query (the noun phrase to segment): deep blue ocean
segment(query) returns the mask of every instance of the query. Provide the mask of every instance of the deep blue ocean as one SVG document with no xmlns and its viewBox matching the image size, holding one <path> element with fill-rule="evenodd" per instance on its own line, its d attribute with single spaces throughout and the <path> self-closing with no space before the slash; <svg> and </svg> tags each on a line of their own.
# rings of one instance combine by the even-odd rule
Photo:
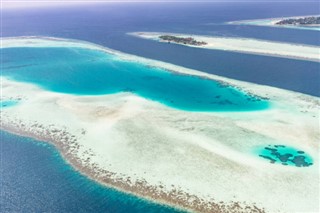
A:
<svg viewBox="0 0 320 213">
<path fill-rule="evenodd" d="M 319 63 L 296 60 L 254 55 L 193 48 L 177 45 L 170 45 L 137 38 L 125 34 L 134 31 L 155 31 L 211 35 L 245 37 L 314 45 L 320 45 L 320 36 L 319 31 L 287 29 L 265 27 L 228 25 L 222 24 L 228 21 L 288 16 L 311 15 L 319 13 L 319 3 L 294 2 L 260 3 L 137 3 L 105 4 L 54 8 L 20 9 L 10 9 L 2 11 L 2 36 L 51 36 L 84 40 L 124 52 L 148 58 L 155 59 L 227 77 L 286 89 L 316 96 L 320 96 L 320 80 Z M 1 132 L 1 162 L 0 173 L 1 189 L 0 212 L 141 212 L 176 212 L 176 210 L 149 202 L 145 200 L 104 187 L 86 178 L 71 168 L 60 156 L 53 146 L 22 137 Z"/>
<path fill-rule="evenodd" d="M 50 144 L 0 131 L 1 137 L 1 165 L 0 170 L 1 174 L 0 183 L 1 187 L 0 204 L 0 212 L 5 213 L 22 212 L 26 213 L 41 212 L 73 212 L 77 213 L 84 212 L 111 212 L 125 213 L 130 212 L 147 212 L 156 213 L 161 212 L 176 213 L 181 211 L 169 207 L 150 202 L 116 190 L 108 188 L 96 183 L 77 172 L 68 164 L 62 158 L 57 150 Z"/>
</svg>

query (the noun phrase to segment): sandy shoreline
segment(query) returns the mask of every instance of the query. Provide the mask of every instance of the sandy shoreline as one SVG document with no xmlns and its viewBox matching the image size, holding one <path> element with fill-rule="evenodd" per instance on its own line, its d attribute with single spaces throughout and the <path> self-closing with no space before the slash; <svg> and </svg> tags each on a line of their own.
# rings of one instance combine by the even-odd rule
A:
<svg viewBox="0 0 320 213">
<path fill-rule="evenodd" d="M 274 42 L 270 41 L 253 39 L 243 38 L 222 37 L 206 36 L 194 35 L 180 34 L 160 32 L 134 32 L 128 34 L 134 36 L 141 38 L 154 40 L 159 41 L 159 35 L 171 35 L 179 37 L 191 37 L 198 41 L 202 41 L 208 43 L 205 45 L 195 46 L 180 44 L 185 46 L 199 48 L 220 50 L 244 53 L 277 57 L 281 57 L 288 58 L 311 61 L 320 62 L 320 54 L 318 46 L 302 45 L 287 43 Z"/>
<path fill-rule="evenodd" d="M 75 168 L 97 181 L 137 195 L 161 202 L 200 212 L 290 212 L 299 211 L 316 212 L 320 209 L 316 202 L 319 197 L 318 143 L 319 139 L 318 125 L 320 100 L 315 97 L 269 87 L 228 79 L 173 65 L 112 51 L 122 59 L 136 61 L 152 66 L 156 66 L 182 73 L 196 75 L 225 82 L 239 87 L 258 96 L 269 98 L 272 103 L 272 109 L 258 112 L 192 113 L 173 109 L 128 93 L 119 93 L 111 95 L 89 96 L 76 96 L 50 92 L 30 84 L 16 82 L 5 78 L 1 78 L 3 99 L 21 99 L 19 105 L 1 110 L 1 127 L 11 132 L 51 142 L 56 145 L 63 155 Z M 314 166 L 303 168 L 288 167 L 271 164 L 265 160 L 251 154 L 253 148 L 261 145 L 278 143 L 291 145 L 307 152 L 313 157 Z M 85 48 L 96 48 L 102 51 L 111 51 L 89 43 L 69 40 L 38 38 L 13 38 L 2 40 L 2 47 L 33 45 L 44 46 L 81 46 Z M 265 199 L 270 195 L 275 199 Z"/>
</svg>

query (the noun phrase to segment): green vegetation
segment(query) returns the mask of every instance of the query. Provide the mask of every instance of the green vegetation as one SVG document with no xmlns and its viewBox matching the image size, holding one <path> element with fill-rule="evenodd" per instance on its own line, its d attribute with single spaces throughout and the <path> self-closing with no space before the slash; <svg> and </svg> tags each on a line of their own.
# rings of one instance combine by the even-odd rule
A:
<svg viewBox="0 0 320 213">
<path fill-rule="evenodd" d="M 278 25 L 319 25 L 320 23 L 320 16 L 318 17 L 312 17 L 296 18 L 291 18 L 282 20 L 276 23 Z"/>
<path fill-rule="evenodd" d="M 181 44 L 191 45 L 198 46 L 205 45 L 208 43 L 201 41 L 196 41 L 194 38 L 190 37 L 178 37 L 170 35 L 162 35 L 158 37 L 163 41 L 172 42 L 173 42 Z"/>
</svg>

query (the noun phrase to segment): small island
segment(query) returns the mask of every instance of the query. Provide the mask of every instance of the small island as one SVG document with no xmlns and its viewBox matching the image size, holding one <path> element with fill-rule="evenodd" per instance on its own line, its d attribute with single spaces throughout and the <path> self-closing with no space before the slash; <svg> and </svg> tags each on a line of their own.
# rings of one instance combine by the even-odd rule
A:
<svg viewBox="0 0 320 213">
<path fill-rule="evenodd" d="M 194 38 L 190 37 L 180 37 L 169 35 L 162 35 L 158 37 L 162 40 L 160 41 L 165 41 L 169 43 L 172 42 L 180 44 L 191 45 L 196 46 L 200 46 L 207 45 L 207 43 L 203 41 L 196 41 Z"/>
<path fill-rule="evenodd" d="M 132 32 L 127 34 L 130 35 L 159 42 L 163 42 L 184 45 L 188 47 L 196 48 L 211 49 L 216 50 L 238 52 L 252 54 L 258 54 L 267 55 L 275 57 L 279 57 L 296 59 L 309 61 L 313 61 L 320 62 L 319 54 L 319 50 L 318 46 L 304 45 L 298 45 L 282 42 L 274 42 L 266 40 L 251 39 L 247 38 L 236 37 L 206 36 L 193 34 L 192 36 L 187 34 L 178 34 L 158 32 Z M 281 27 L 291 27 L 289 26 L 278 26 Z M 300 26 L 295 26 L 296 28 L 300 28 Z M 317 28 L 315 27 L 308 27 L 311 28 Z"/>
<path fill-rule="evenodd" d="M 262 19 L 233 21 L 227 23 L 229 24 L 244 25 L 262 26 L 273 27 L 291 28 L 294 29 L 305 30 L 309 30 L 320 31 L 320 15 L 307 15 L 305 16 L 287 17 Z"/>
<path fill-rule="evenodd" d="M 279 21 L 274 24 L 279 25 L 295 25 L 312 26 L 319 26 L 320 24 L 320 16 L 316 17 L 317 16 L 311 16 L 309 17 L 291 18 L 284 19 Z"/>
</svg>

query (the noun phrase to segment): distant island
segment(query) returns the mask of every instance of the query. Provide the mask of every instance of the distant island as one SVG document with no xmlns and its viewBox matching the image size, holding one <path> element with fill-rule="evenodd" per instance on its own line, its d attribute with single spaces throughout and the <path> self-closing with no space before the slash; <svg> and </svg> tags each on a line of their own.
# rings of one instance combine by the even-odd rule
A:
<svg viewBox="0 0 320 213">
<path fill-rule="evenodd" d="M 197 46 L 207 45 L 207 43 L 203 41 L 196 41 L 194 38 L 190 37 L 180 37 L 169 35 L 162 35 L 158 37 L 162 40 L 161 41 L 173 42 L 181 44 Z"/>
<path fill-rule="evenodd" d="M 228 24 L 245 25 L 263 26 L 274 27 L 280 27 L 296 29 L 303 30 L 311 30 L 320 31 L 320 15 L 304 15 L 306 16 L 286 17 L 281 17 L 262 19 L 248 20 L 244 20 L 227 22 Z"/>
<path fill-rule="evenodd" d="M 239 52 L 251 54 L 259 54 L 272 56 L 277 57 L 291 58 L 295 59 L 320 62 L 319 53 L 319 46 L 303 45 L 299 45 L 282 42 L 275 42 L 264 40 L 260 40 L 248 38 L 234 37 L 205 36 L 193 34 L 194 35 L 184 34 L 177 34 L 166 32 L 132 32 L 127 34 L 134 36 L 145 39 L 148 39 L 159 42 L 172 42 L 176 44 L 185 45 L 189 47 L 195 48 L 212 49 L 217 50 Z M 281 27 L 288 27 L 286 26 L 278 26 Z"/>
<path fill-rule="evenodd" d="M 299 25 L 310 26 L 314 25 L 315 26 L 320 25 L 320 16 L 316 17 L 317 16 L 313 16 L 309 17 L 293 18 L 289 18 L 281 20 L 275 23 L 277 25 Z"/>
</svg>

